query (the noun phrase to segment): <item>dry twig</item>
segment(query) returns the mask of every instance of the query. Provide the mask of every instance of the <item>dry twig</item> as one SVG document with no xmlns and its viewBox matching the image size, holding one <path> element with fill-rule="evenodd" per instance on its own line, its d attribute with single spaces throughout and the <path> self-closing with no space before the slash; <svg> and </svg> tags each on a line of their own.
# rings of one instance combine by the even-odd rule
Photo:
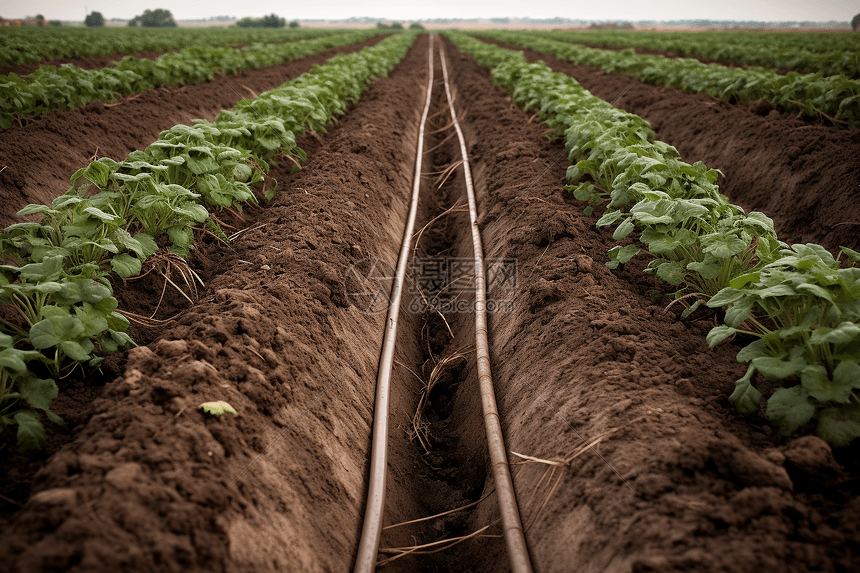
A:
<svg viewBox="0 0 860 573">
<path fill-rule="evenodd" d="M 440 380 L 444 372 L 460 360 L 466 361 L 465 353 L 470 352 L 472 347 L 468 347 L 458 351 L 457 350 L 442 358 L 435 364 L 424 387 L 423 392 L 412 420 L 412 429 L 409 433 L 412 439 L 417 438 L 427 454 L 429 452 L 429 424 L 424 417 L 424 413 L 429 402 L 429 395 L 433 388 Z"/>
</svg>

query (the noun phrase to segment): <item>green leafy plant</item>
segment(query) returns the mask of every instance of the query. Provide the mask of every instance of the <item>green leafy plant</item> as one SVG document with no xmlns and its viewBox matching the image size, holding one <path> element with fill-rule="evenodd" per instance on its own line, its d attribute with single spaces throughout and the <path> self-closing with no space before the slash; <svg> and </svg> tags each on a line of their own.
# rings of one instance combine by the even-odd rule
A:
<svg viewBox="0 0 860 573">
<path fill-rule="evenodd" d="M 187 48 L 193 46 L 224 47 L 273 43 L 340 35 L 356 30 L 311 28 L 301 29 L 244 28 L 216 26 L 193 28 L 144 29 L 132 27 L 103 27 L 96 29 L 67 26 L 62 28 L 34 27 L 6 28 L 0 36 L 0 65 L 5 66 L 36 62 L 40 60 L 148 52 L 162 52 Z"/>
<path fill-rule="evenodd" d="M 462 51 L 473 54 L 481 64 L 490 67 L 494 82 L 510 92 L 515 102 L 525 109 L 537 109 L 540 117 L 556 134 L 564 133 L 570 161 L 567 189 L 587 205 L 586 214 L 603 207 L 597 226 L 614 227 L 613 238 L 619 242 L 637 236 L 639 243 L 614 246 L 609 252 L 607 265 L 613 269 L 642 253 L 650 259 L 646 270 L 676 289 L 675 297 L 691 303 L 684 316 L 703 304 L 724 310 L 724 324 L 713 328 L 706 339 L 711 346 L 737 334 L 756 338 L 738 353 L 738 360 L 751 363 L 731 397 L 740 413 L 757 412 L 762 392 L 751 384 L 756 371 L 772 382 L 783 381 L 768 400 L 766 415 L 787 434 L 816 419 L 818 434 L 832 444 L 843 446 L 860 436 L 860 267 L 860 254 L 843 247 L 840 261 L 820 245 L 788 245 L 778 240 L 769 217 L 729 204 L 716 187 L 718 173 L 699 163 L 689 165 L 679 160 L 677 150 L 657 140 L 643 119 L 614 108 L 585 91 L 574 79 L 551 71 L 542 63 L 528 64 L 522 54 L 489 45 L 457 32 L 446 33 Z"/>
<path fill-rule="evenodd" d="M 818 418 L 817 433 L 835 445 L 846 445 L 860 435 L 860 421 L 857 417 L 857 407 L 860 403 L 860 267 L 841 268 L 838 260 L 821 246 L 809 244 L 782 249 L 779 257 L 760 271 L 739 277 L 709 300 L 708 306 L 726 308 L 725 323 L 709 332 L 708 341 L 711 346 L 737 333 L 757 338 L 738 354 L 738 360 L 750 363 L 747 373 L 737 383 L 732 398 L 739 412 L 750 413 L 758 410 L 762 393 L 751 384 L 756 370 L 771 382 L 793 377 L 799 384 L 777 388 L 769 399 L 766 413 L 785 433 L 791 433 L 814 418 Z"/>
<path fill-rule="evenodd" d="M 50 404 L 59 392 L 54 380 L 38 378 L 29 371 L 28 362 L 45 362 L 45 356 L 35 350 L 23 350 L 15 348 L 16 341 L 14 337 L 0 332 L 0 433 L 11 427 L 17 426 L 17 444 L 19 449 L 26 450 L 41 449 L 45 440 L 45 430 L 40 420 L 39 409 L 54 423 L 63 424 L 62 418 L 50 411 Z"/>
<path fill-rule="evenodd" d="M 790 69 L 805 72 L 818 72 L 825 76 L 840 74 L 853 78 L 860 76 L 860 50 L 856 41 L 850 34 L 806 33 L 801 37 L 781 32 L 705 31 L 700 33 L 609 30 L 589 30 L 585 31 L 542 31 L 534 34 L 543 37 L 569 43 L 626 48 L 641 47 L 683 56 L 692 56 L 748 66 L 762 66 L 777 69 Z"/>
<path fill-rule="evenodd" d="M 111 273 L 130 279 L 142 272 L 143 265 L 164 265 L 163 277 L 169 282 L 170 268 L 177 268 L 192 286 L 197 277 L 182 259 L 193 246 L 193 230 L 202 223 L 215 235 L 227 240 L 209 211 L 259 202 L 251 186 L 262 182 L 272 160 L 287 156 L 297 165 L 307 157 L 296 145 L 295 134 L 308 128 L 323 132 L 333 114 L 343 112 L 348 104 L 358 99 L 373 78 L 387 73 L 404 55 L 418 34 L 404 33 L 352 54 L 339 56 L 295 80 L 221 114 L 214 122 L 199 120 L 192 126 L 179 125 L 167 130 L 148 149 L 132 152 L 124 162 L 101 157 L 72 175 L 72 188 L 48 205 L 29 205 L 18 214 L 41 216 L 39 221 L 14 224 L 0 235 L 0 253 L 16 263 L 0 266 L 0 302 L 12 310 L 0 323 L 0 432 L 16 425 L 21 448 L 37 447 L 45 440 L 37 409 L 56 421 L 48 406 L 57 393 L 56 380 L 44 380 L 37 371 L 61 380 L 75 369 L 98 366 L 106 354 L 134 345 L 126 333 L 129 321 L 118 311 L 108 278 Z M 171 252 L 159 249 L 158 242 L 167 238 Z M 227 403 L 214 403 L 222 412 L 233 410 Z"/>
<path fill-rule="evenodd" d="M 809 117 L 824 116 L 843 121 L 853 126 L 860 124 L 860 83 L 845 75 L 801 74 L 794 71 L 782 76 L 774 70 L 761 68 L 748 69 L 727 67 L 716 64 L 705 64 L 695 59 L 677 58 L 635 53 L 632 49 L 619 51 L 604 50 L 558 41 L 544 34 L 529 32 L 495 30 L 491 31 L 476 31 L 471 34 L 491 38 L 553 55 L 583 65 L 600 68 L 610 73 L 622 73 L 652 84 L 675 87 L 690 93 L 704 93 L 727 100 L 746 102 L 765 99 L 773 104 L 779 110 Z M 856 54 L 848 59 L 855 59 L 855 73 L 857 58 Z"/>
<path fill-rule="evenodd" d="M 175 86 L 208 81 L 219 75 L 276 64 L 339 46 L 360 42 L 378 33 L 374 29 L 327 34 L 315 39 L 294 42 L 255 44 L 242 48 L 226 46 L 190 46 L 177 53 L 167 53 L 155 59 L 126 57 L 112 66 L 96 70 L 85 70 L 69 64 L 42 67 L 22 79 L 14 73 L 0 76 L 0 128 L 7 129 L 15 120 L 38 117 L 57 110 L 74 109 L 96 100 L 110 102 L 121 96 L 141 92 L 163 86 Z"/>
</svg>

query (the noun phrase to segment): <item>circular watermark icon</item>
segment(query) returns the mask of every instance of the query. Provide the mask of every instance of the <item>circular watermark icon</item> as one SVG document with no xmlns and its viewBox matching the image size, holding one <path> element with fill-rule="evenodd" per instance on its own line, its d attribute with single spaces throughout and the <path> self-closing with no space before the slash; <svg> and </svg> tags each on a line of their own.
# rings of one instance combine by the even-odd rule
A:
<svg viewBox="0 0 860 573">
<path fill-rule="evenodd" d="M 391 294 L 395 279 L 396 273 L 395 269 L 385 261 L 374 257 L 368 257 L 357 262 L 348 268 L 343 280 L 344 294 L 348 302 L 360 312 L 367 314 L 379 314 L 387 311 L 389 307 Z"/>
</svg>

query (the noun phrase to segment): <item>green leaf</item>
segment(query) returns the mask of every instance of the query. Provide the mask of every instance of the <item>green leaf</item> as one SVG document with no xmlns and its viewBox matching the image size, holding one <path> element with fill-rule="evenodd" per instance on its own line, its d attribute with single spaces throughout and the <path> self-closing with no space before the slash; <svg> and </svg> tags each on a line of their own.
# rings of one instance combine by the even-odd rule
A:
<svg viewBox="0 0 860 573">
<path fill-rule="evenodd" d="M 140 259 L 133 257 L 127 253 L 121 253 L 111 259 L 110 263 L 113 270 L 120 278 L 129 278 L 140 274 L 142 267 Z"/>
<path fill-rule="evenodd" d="M 804 257 L 807 256 L 813 256 L 817 258 L 822 262 L 829 266 L 834 264 L 835 260 L 832 254 L 826 249 L 823 246 L 811 243 L 805 244 L 794 244 L 791 248 L 800 255 Z"/>
<path fill-rule="evenodd" d="M 4 347 L 0 351 L 0 367 L 12 372 L 19 374 L 23 374 L 27 372 L 28 368 L 26 363 L 32 360 L 41 361 L 45 361 L 45 357 L 42 353 L 35 350 L 23 350 L 12 347 L 12 342 L 8 346 Z M 7 338 L 12 340 L 12 336 Z"/>
<path fill-rule="evenodd" d="M 57 304 L 71 305 L 80 302 L 86 302 L 92 304 L 97 304 L 108 298 L 112 298 L 112 293 L 109 288 L 90 279 L 81 279 L 77 280 L 72 280 L 62 283 L 62 289 L 56 296 Z"/>
<path fill-rule="evenodd" d="M 62 246 L 72 252 L 79 249 L 82 249 L 88 246 L 94 246 L 115 254 L 119 252 L 119 250 L 112 240 L 105 238 L 95 241 L 89 241 L 85 239 L 72 237 L 64 240 Z M 94 254 L 95 260 L 102 255 L 98 254 Z"/>
<path fill-rule="evenodd" d="M 90 353 L 95 349 L 93 343 L 88 339 L 84 338 L 76 341 L 73 340 L 63 341 L 58 344 L 58 348 L 68 357 L 78 362 L 85 362 L 91 359 Z"/>
<path fill-rule="evenodd" d="M 756 290 L 756 294 L 761 298 L 793 296 L 797 294 L 789 285 L 783 284 L 778 284 L 764 289 Z"/>
<path fill-rule="evenodd" d="M 60 212 L 45 205 L 39 204 L 29 204 L 17 212 L 17 215 L 22 216 L 32 215 L 37 214 L 52 215 L 56 215 L 60 213 Z"/>
<path fill-rule="evenodd" d="M 860 263 L 860 252 L 850 249 L 846 247 L 841 247 L 841 252 L 846 255 L 848 259 L 855 263 Z"/>
<path fill-rule="evenodd" d="M 738 328 L 750 315 L 754 305 L 754 300 L 750 298 L 745 297 L 733 304 L 727 309 L 724 322 L 729 326 Z"/>
<path fill-rule="evenodd" d="M 851 384 L 844 384 L 842 380 L 831 380 L 828 375 L 826 368 L 822 365 L 818 364 L 813 364 L 804 368 L 801 374 L 801 381 L 802 385 L 809 395 L 818 400 L 823 402 L 827 402 L 831 401 L 839 403 L 847 403 L 851 396 L 853 388 Z"/>
<path fill-rule="evenodd" d="M 143 260 L 147 257 L 152 255 L 158 250 L 158 246 L 152 237 L 145 233 L 140 233 L 133 237 L 124 229 L 120 228 L 115 231 L 116 242 L 137 255 L 139 259 Z"/>
<path fill-rule="evenodd" d="M 833 374 L 833 379 L 836 384 L 838 384 L 856 389 L 860 389 L 860 363 L 850 360 L 843 360 L 835 367 Z"/>
<path fill-rule="evenodd" d="M 112 312 L 107 316 L 105 317 L 108 323 L 109 328 L 116 331 L 121 332 L 125 332 L 128 328 L 130 323 L 129 323 L 128 319 L 121 314 L 117 312 Z"/>
<path fill-rule="evenodd" d="M 615 230 L 613 234 L 613 240 L 619 241 L 628 236 L 635 228 L 633 220 L 630 217 L 621 223 Z"/>
<path fill-rule="evenodd" d="M 52 316 L 34 324 L 30 331 L 30 341 L 34 348 L 41 349 L 46 349 L 56 346 L 65 341 L 70 341 L 80 336 L 84 331 L 84 327 L 80 320 L 74 316 Z"/>
<path fill-rule="evenodd" d="M 721 325 L 715 327 L 710 330 L 706 338 L 707 343 L 712 347 L 733 335 L 736 333 L 736 329 L 729 326 Z"/>
<path fill-rule="evenodd" d="M 665 262 L 659 265 L 656 270 L 657 276 L 666 282 L 674 286 L 678 286 L 683 282 L 686 275 L 685 268 L 685 263 L 682 261 L 675 261 L 673 262 Z"/>
<path fill-rule="evenodd" d="M 623 212 L 619 210 L 607 210 L 601 218 L 597 221 L 596 226 L 601 227 L 609 225 L 614 223 L 619 220 L 623 216 Z"/>
<path fill-rule="evenodd" d="M 589 183 L 583 183 L 574 187 L 570 186 L 566 187 L 566 189 L 572 189 L 574 196 L 577 200 L 584 201 L 589 201 L 595 198 L 595 188 L 593 184 Z"/>
<path fill-rule="evenodd" d="M 105 212 L 95 207 L 85 207 L 83 211 L 98 218 L 99 219 L 106 222 L 110 222 L 114 221 L 119 218 L 111 214 Z"/>
<path fill-rule="evenodd" d="M 30 282 L 47 282 L 54 281 L 61 276 L 63 267 L 63 256 L 54 256 L 44 258 L 41 262 L 28 264 L 22 267 L 19 275 L 22 280 Z"/>
<path fill-rule="evenodd" d="M 752 364 L 764 377 L 770 381 L 777 381 L 799 373 L 807 366 L 807 362 L 801 357 L 797 357 L 791 360 L 783 360 L 780 358 L 768 356 L 753 358 Z"/>
<path fill-rule="evenodd" d="M 766 342 L 762 338 L 754 341 L 745 347 L 738 353 L 736 358 L 738 362 L 749 362 L 756 358 L 770 356 L 772 355 L 768 350 Z"/>
<path fill-rule="evenodd" d="M 796 286 L 796 290 L 800 292 L 805 292 L 813 295 L 817 297 L 828 301 L 832 303 L 833 301 L 830 291 L 818 285 L 809 283 L 805 283 Z"/>
<path fill-rule="evenodd" d="M 39 416 L 35 411 L 29 410 L 23 410 L 14 414 L 13 418 L 18 425 L 17 438 L 17 446 L 21 451 L 38 450 L 43 448 L 46 436 L 44 428 L 39 420 Z"/>
<path fill-rule="evenodd" d="M 59 416 L 55 414 L 49 410 L 46 410 L 45 413 L 51 422 L 58 425 L 62 425 L 64 424 L 64 420 Z"/>
<path fill-rule="evenodd" d="M 697 273 L 704 279 L 711 280 L 718 278 L 721 272 L 721 266 L 718 260 L 711 256 L 708 256 L 705 261 L 699 262 L 694 261 L 687 264 L 687 269 Z"/>
<path fill-rule="evenodd" d="M 268 188 L 265 192 L 265 198 L 270 201 L 273 200 L 276 194 L 278 186 L 277 179 L 273 183 L 272 187 Z M 588 206 L 584 212 L 588 216 L 592 213 L 586 213 L 585 212 L 592 207 Z M 297 166 L 293 166 L 293 169 L 296 170 L 299 168 Z"/>
<path fill-rule="evenodd" d="M 133 182 L 137 182 L 145 180 L 152 179 L 152 174 L 150 173 L 145 172 L 134 175 L 119 173 L 114 173 L 113 178 L 118 181 L 121 181 L 125 183 Z M 165 165 L 161 165 L 157 166 L 151 166 L 159 170 L 167 170 L 170 168 Z"/>
<path fill-rule="evenodd" d="M 75 307 L 74 310 L 75 314 L 84 326 L 85 330 L 81 337 L 91 338 L 100 334 L 108 329 L 108 323 L 105 314 L 111 312 L 110 308 L 114 305 L 109 301 L 104 309 L 85 303 L 81 306 Z"/>
<path fill-rule="evenodd" d="M 681 319 L 685 319 L 697 309 L 701 305 L 703 301 L 702 299 L 698 299 L 688 308 L 684 310 L 681 314 Z"/>
<path fill-rule="evenodd" d="M 751 282 L 757 283 L 760 279 L 760 272 L 752 272 L 736 277 L 730 281 L 729 286 L 735 289 L 741 289 L 746 285 Z"/>
<path fill-rule="evenodd" d="M 187 252 L 193 244 L 193 232 L 190 227 L 184 225 L 180 226 L 175 226 L 167 229 L 167 233 L 172 242 L 172 246 L 171 250 L 178 253 L 181 256 L 187 256 Z"/>
<path fill-rule="evenodd" d="M 766 416 L 776 424 L 784 434 L 790 434 L 809 421 L 815 413 L 815 406 L 801 386 L 796 386 L 791 388 L 777 388 L 767 402 Z"/>
<path fill-rule="evenodd" d="M 700 238 L 703 248 L 703 252 L 711 254 L 718 259 L 726 259 L 743 251 L 747 247 L 746 243 L 733 234 L 719 233 L 709 235 L 705 235 Z"/>
<path fill-rule="evenodd" d="M 627 262 L 640 252 L 640 249 L 634 245 L 623 246 L 616 246 L 607 251 L 610 259 L 605 265 L 611 269 L 617 268 L 618 264 L 623 264 Z"/>
<path fill-rule="evenodd" d="M 159 249 L 158 245 L 153 237 L 147 233 L 141 232 L 134 236 L 134 237 L 140 244 L 143 250 L 144 257 L 149 257 L 156 253 Z"/>
<path fill-rule="evenodd" d="M 707 303 L 707 307 L 714 308 L 724 306 L 742 297 L 744 293 L 741 291 L 731 287 L 725 287 L 711 297 Z"/>
<path fill-rule="evenodd" d="M 59 211 L 72 209 L 76 205 L 83 202 L 85 200 L 77 196 L 69 195 L 62 195 L 52 200 L 52 205 L 55 209 Z"/>
<path fill-rule="evenodd" d="M 655 201 L 645 199 L 641 201 L 631 208 L 630 212 L 634 219 L 644 225 L 648 225 L 673 224 L 673 218 L 671 214 L 672 208 L 672 201 L 666 199 Z"/>
<path fill-rule="evenodd" d="M 855 439 L 860 437 L 860 404 L 851 404 L 827 409 L 820 412 L 818 418 L 817 434 L 830 444 L 839 447 L 846 447 Z"/>
<path fill-rule="evenodd" d="M 810 340 L 811 344 L 840 344 L 852 341 L 860 334 L 860 326 L 852 322 L 842 322 L 834 328 L 823 327 L 813 330 Z"/>
<path fill-rule="evenodd" d="M 30 376 L 18 382 L 17 386 L 19 394 L 28 401 L 32 407 L 42 410 L 49 410 L 52 401 L 58 396 L 58 388 L 54 380 L 46 379 L 40 379 Z"/>
<path fill-rule="evenodd" d="M 752 211 L 746 215 L 744 220 L 744 224 L 749 227 L 755 227 L 755 234 L 774 234 L 773 220 L 762 213 L 756 211 Z"/>
<path fill-rule="evenodd" d="M 228 403 L 224 401 L 217 401 L 215 402 L 209 402 L 201 404 L 200 407 L 207 413 L 220 416 L 226 413 L 230 413 L 234 415 L 238 415 L 235 409 Z"/>
<path fill-rule="evenodd" d="M 730 398 L 733 402 L 737 411 L 742 414 L 751 414 L 759 410 L 759 405 L 762 394 L 757 389 L 753 387 L 750 381 L 755 369 L 751 364 L 743 378 L 736 381 L 736 387 Z"/>
</svg>

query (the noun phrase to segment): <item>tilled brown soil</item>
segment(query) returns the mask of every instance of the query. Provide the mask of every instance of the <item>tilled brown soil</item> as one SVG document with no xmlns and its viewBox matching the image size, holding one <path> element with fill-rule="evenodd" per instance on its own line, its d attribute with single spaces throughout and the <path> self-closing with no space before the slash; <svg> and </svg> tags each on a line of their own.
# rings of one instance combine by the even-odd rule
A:
<svg viewBox="0 0 860 573">
<path fill-rule="evenodd" d="M 530 62 L 542 60 L 555 71 L 570 75 L 593 94 L 649 121 L 658 138 L 676 147 L 688 162 L 702 161 L 710 167 L 721 170 L 726 176 L 720 183 L 722 192 L 735 202 L 750 210 L 760 210 L 773 218 L 780 237 L 789 242 L 817 242 L 833 249 L 843 246 L 860 247 L 858 228 L 860 224 L 860 128 L 846 129 L 814 124 L 781 114 L 764 101 L 749 105 L 729 103 L 703 94 L 689 95 L 677 89 L 646 84 L 627 76 L 576 65 L 549 55 L 493 42 L 504 47 L 522 51 Z"/>
<path fill-rule="evenodd" d="M 374 386 L 384 315 L 361 312 L 348 295 L 355 290 L 350 269 L 371 256 L 393 265 L 403 233 L 426 70 L 427 37 L 423 35 L 390 77 L 376 81 L 358 104 L 320 139 L 303 138 L 311 159 L 305 169 L 290 177 L 287 164 L 273 170 L 282 187 L 273 204 L 224 221 L 247 231 L 228 247 L 204 240 L 191 260 L 208 284 L 199 301 L 166 327 L 134 333 L 146 346 L 135 349 L 76 423 L 71 442 L 45 461 L 20 505 L 0 526 L 0 571 L 344 571 L 352 566 L 364 507 Z M 853 571 L 860 563 L 860 505 L 856 448 L 833 452 L 816 437 L 781 437 L 760 417 L 737 417 L 726 397 L 744 368 L 733 359 L 738 347 L 727 344 L 709 350 L 704 338 L 714 318 L 703 314 L 684 322 L 648 297 L 655 285 L 633 268 L 610 272 L 603 264 L 611 240 L 563 189 L 567 152 L 491 83 L 487 72 L 446 43 L 458 108 L 473 162 L 485 256 L 516 261 L 515 304 L 490 316 L 490 339 L 497 398 L 509 450 L 542 459 L 565 458 L 584 444 L 603 441 L 542 481 L 543 464 L 514 465 L 514 477 L 536 571 Z M 452 340 L 443 324 L 404 309 L 394 372 L 390 477 L 385 523 L 394 524 L 488 497 L 474 510 L 418 527 L 389 530 L 383 535 L 383 547 L 411 545 L 475 531 L 497 519 L 477 397 L 470 313 L 449 314 Z M 437 556 L 408 556 L 389 565 L 391 570 L 505 571 L 508 566 L 501 539 L 481 536 Z M 431 454 L 406 437 L 430 356 L 462 350 L 467 357 L 431 396 Z M 420 251 L 428 255 L 471 258 L 464 214 L 455 212 L 432 224 Z M 435 194 L 428 178 L 418 228 L 463 196 L 460 170 Z M 425 172 L 436 172 L 459 157 L 445 130 L 428 138 Z M 153 308 L 157 294 L 132 285 L 118 290 L 124 308 Z M 208 417 L 197 406 L 213 399 L 230 401 L 240 416 Z M 431 131 L 446 125 L 438 84 Z"/>
</svg>

